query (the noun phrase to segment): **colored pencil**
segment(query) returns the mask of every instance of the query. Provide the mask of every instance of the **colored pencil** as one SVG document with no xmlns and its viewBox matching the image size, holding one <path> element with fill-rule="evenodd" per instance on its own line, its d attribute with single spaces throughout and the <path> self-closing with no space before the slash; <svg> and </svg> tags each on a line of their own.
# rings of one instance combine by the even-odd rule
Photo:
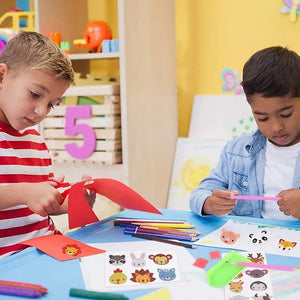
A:
<svg viewBox="0 0 300 300">
<path fill-rule="evenodd" d="M 16 287 L 14 286 L 0 285 L 0 294 L 7 295 L 23 297 L 32 298 L 37 298 L 43 296 L 44 294 L 33 289 L 27 288 Z"/>
<path fill-rule="evenodd" d="M 124 296 L 120 294 L 116 294 L 103 292 L 92 291 L 80 289 L 71 288 L 69 292 L 69 294 L 71 297 L 75 297 L 91 299 L 110 300 L 129 300 L 129 298 Z"/>
<path fill-rule="evenodd" d="M 193 233 L 196 231 L 191 231 L 180 229 L 164 227 L 158 227 L 143 225 L 142 225 L 137 228 L 142 229 L 148 230 L 147 229 L 155 231 L 164 233 L 168 233 L 180 235 L 192 236 L 196 236 L 200 234 Z"/>
<path fill-rule="evenodd" d="M 180 246 L 186 247 L 189 248 L 197 248 L 197 246 L 195 245 L 190 244 L 181 242 L 168 239 L 166 239 L 158 237 L 148 236 L 144 234 L 134 233 L 130 235 L 134 236 L 132 237 L 137 237 L 151 240 L 161 242 L 175 245 Z"/>
<path fill-rule="evenodd" d="M 191 241 L 193 242 L 199 239 L 195 238 L 197 237 L 183 235 L 179 235 L 164 233 L 147 230 L 145 230 L 138 228 L 135 230 L 131 228 L 126 228 L 124 231 L 125 234 L 140 233 L 149 236 L 158 237 L 168 239 L 172 239 L 184 241 Z"/>
<path fill-rule="evenodd" d="M 260 268 L 269 269 L 285 271 L 294 271 L 295 269 L 295 267 L 291 267 L 278 265 L 262 264 L 248 262 L 234 261 L 228 261 L 226 262 L 235 265 L 248 267 L 255 268 Z"/>
<path fill-rule="evenodd" d="M 236 195 L 238 196 L 232 196 L 231 199 L 244 200 L 266 200 L 277 201 L 281 198 L 280 197 L 276 197 L 260 196 L 242 196 Z"/>
<path fill-rule="evenodd" d="M 162 227 L 177 228 L 186 229 L 191 228 L 195 228 L 196 226 L 192 224 L 186 223 L 177 224 L 173 223 L 144 223 L 143 225 L 151 226 L 156 227 L 154 226 Z M 137 223 L 131 223 L 134 225 L 140 225 Z"/>
<path fill-rule="evenodd" d="M 42 285 L 30 283 L 14 281 L 2 280 L 0 280 L 0 286 L 10 286 L 14 287 L 27 288 L 35 290 L 44 294 L 48 293 L 47 292 L 47 288 L 43 287 Z"/>
<path fill-rule="evenodd" d="M 198 231 L 190 229 L 186 229 L 172 228 L 161 227 L 158 226 L 154 228 L 165 229 L 166 229 L 170 231 L 183 232 L 184 232 L 196 235 L 201 235 L 202 233 Z M 141 225 L 141 227 L 146 226 L 148 225 Z"/>
<path fill-rule="evenodd" d="M 125 218 L 115 218 L 114 221 L 115 224 L 124 223 L 159 223 L 174 223 L 178 224 L 181 223 L 185 223 L 185 221 L 183 220 L 166 220 L 148 219 L 143 219 Z"/>
</svg>

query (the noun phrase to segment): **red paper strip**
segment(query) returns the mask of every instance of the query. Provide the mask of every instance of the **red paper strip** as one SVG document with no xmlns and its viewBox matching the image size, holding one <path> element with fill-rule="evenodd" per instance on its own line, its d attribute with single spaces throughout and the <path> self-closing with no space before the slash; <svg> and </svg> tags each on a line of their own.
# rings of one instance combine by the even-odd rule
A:
<svg viewBox="0 0 300 300">
<path fill-rule="evenodd" d="M 92 183 L 85 185 L 84 181 L 72 185 L 69 196 L 68 208 L 69 220 L 69 229 L 82 226 L 99 221 L 99 220 L 91 208 L 86 201 L 83 195 L 83 188 L 94 190 L 98 194 L 102 195 L 124 208 L 159 214 L 163 214 L 140 195 L 136 192 L 124 184 L 114 179 L 101 178 L 92 179 Z"/>
<path fill-rule="evenodd" d="M 35 247 L 47 254 L 61 261 L 64 261 L 78 258 L 96 254 L 104 253 L 106 251 L 96 248 L 92 247 L 79 241 L 63 235 L 57 234 L 52 235 L 48 235 L 35 238 L 24 241 L 22 244 Z"/>
</svg>

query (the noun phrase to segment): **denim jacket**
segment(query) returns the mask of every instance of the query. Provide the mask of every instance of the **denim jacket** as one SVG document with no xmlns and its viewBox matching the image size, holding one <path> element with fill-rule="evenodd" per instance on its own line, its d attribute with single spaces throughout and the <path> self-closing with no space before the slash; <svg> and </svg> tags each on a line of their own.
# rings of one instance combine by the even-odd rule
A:
<svg viewBox="0 0 300 300">
<path fill-rule="evenodd" d="M 265 159 L 265 152 L 266 138 L 258 129 L 255 133 L 241 136 L 228 142 L 221 153 L 219 161 L 216 166 L 211 172 L 209 176 L 202 180 L 197 188 L 191 193 L 190 202 L 190 209 L 198 215 L 202 215 L 202 208 L 206 198 L 211 195 L 213 191 L 217 189 L 224 190 L 238 190 L 240 195 L 263 195 Z M 243 200 L 238 200 L 231 214 L 234 215 L 261 218 L 261 201 Z M 300 154 L 297 159 L 292 188 L 300 188 Z"/>
</svg>

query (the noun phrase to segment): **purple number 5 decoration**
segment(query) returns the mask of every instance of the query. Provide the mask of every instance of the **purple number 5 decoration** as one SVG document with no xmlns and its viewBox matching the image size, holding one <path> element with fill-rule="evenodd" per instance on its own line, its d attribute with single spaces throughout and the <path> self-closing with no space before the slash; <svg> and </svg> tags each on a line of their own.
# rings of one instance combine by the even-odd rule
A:
<svg viewBox="0 0 300 300">
<path fill-rule="evenodd" d="M 91 107 L 82 105 L 83 106 L 72 106 L 66 108 L 66 115 L 65 134 L 68 136 L 75 136 L 80 133 L 83 137 L 83 144 L 80 148 L 76 143 L 70 143 L 65 145 L 66 150 L 71 156 L 75 158 L 82 159 L 89 157 L 94 151 L 96 147 L 96 138 L 94 130 L 88 125 L 84 124 L 77 124 L 76 121 L 78 119 L 87 118 L 91 118 L 92 114 Z"/>
</svg>

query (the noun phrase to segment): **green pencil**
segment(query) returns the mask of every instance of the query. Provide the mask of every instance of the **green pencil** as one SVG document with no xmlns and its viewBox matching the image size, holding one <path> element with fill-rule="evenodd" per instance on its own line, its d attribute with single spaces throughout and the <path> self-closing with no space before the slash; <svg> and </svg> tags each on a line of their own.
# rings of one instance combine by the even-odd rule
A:
<svg viewBox="0 0 300 300">
<path fill-rule="evenodd" d="M 79 289 L 71 288 L 69 292 L 69 295 L 73 297 L 85 298 L 89 299 L 112 300 L 129 300 L 129 298 L 119 294 L 108 293 L 92 291 Z"/>
</svg>

